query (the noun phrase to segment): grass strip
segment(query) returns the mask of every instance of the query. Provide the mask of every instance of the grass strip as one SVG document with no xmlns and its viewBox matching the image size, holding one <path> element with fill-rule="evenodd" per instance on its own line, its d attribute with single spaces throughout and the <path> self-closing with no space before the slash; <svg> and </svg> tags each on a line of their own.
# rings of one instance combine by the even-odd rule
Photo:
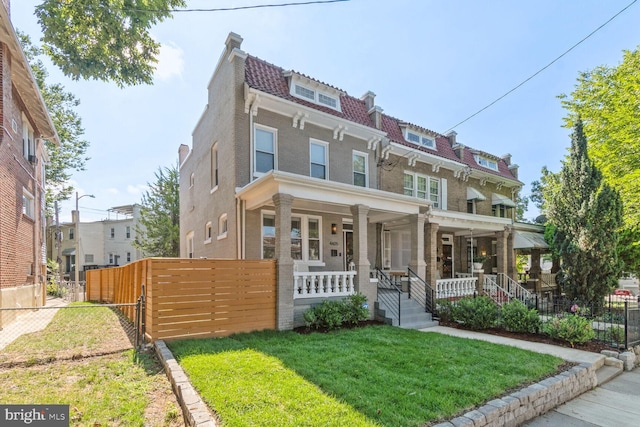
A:
<svg viewBox="0 0 640 427">
<path fill-rule="evenodd" d="M 257 426 L 342 425 L 415 426 L 448 418 L 498 396 L 521 384 L 534 381 L 556 371 L 563 361 L 559 358 L 486 342 L 384 326 L 372 326 L 366 328 L 341 330 L 326 334 L 317 333 L 302 335 L 292 332 L 267 331 L 216 339 L 202 339 L 171 342 L 169 346 L 205 400 L 220 416 L 225 426 L 253 425 Z"/>
</svg>

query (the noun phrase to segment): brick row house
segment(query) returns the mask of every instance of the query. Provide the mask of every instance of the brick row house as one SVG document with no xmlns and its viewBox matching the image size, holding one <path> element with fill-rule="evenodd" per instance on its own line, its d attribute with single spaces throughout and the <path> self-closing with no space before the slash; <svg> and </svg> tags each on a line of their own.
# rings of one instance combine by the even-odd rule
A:
<svg viewBox="0 0 640 427">
<path fill-rule="evenodd" d="M 45 165 L 47 161 L 47 153 L 43 139 L 58 142 L 55 129 L 10 20 L 9 1 L 5 0 L 0 4 L 0 115 L 1 119 L 0 140 L 0 307 L 26 307 L 44 304 L 46 294 L 44 286 L 46 276 L 45 211 Z M 11 312 L 4 312 L 0 322 L 7 322 Z"/>
<path fill-rule="evenodd" d="M 486 260 L 477 270 L 495 277 L 515 278 L 515 250 L 531 250 L 536 242 L 542 242 L 540 227 L 515 222 L 516 195 L 522 186 L 510 155 L 498 156 L 460 144 L 454 132 L 444 135 L 384 114 L 371 91 L 356 99 L 342 90 L 295 71 L 285 70 L 241 51 L 242 37 L 231 32 L 208 86 L 208 103 L 193 133 L 192 148 L 180 146 L 180 208 L 181 256 L 192 257 L 278 260 L 277 328 L 286 329 L 301 323 L 302 312 L 322 297 L 340 296 L 357 291 L 364 293 L 370 304 L 378 300 L 378 277 L 405 275 L 408 270 L 431 286 L 459 286 L 464 280 L 474 276 L 472 257 L 485 254 Z"/>
</svg>

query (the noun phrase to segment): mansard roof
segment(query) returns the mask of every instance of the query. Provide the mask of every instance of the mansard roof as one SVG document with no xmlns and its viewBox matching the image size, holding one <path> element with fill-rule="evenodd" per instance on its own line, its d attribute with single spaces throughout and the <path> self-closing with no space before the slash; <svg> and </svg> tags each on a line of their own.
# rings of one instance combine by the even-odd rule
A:
<svg viewBox="0 0 640 427">
<path fill-rule="evenodd" d="M 368 111 L 364 100 L 349 95 L 345 91 L 301 73 L 287 70 L 251 55 L 247 55 L 245 66 L 245 80 L 248 86 L 274 96 L 353 122 L 376 129 L 375 125 Z M 462 158 L 453 150 L 452 144 L 448 137 L 439 133 L 385 114 L 381 114 L 381 130 L 385 132 L 390 141 L 403 146 L 439 157 L 462 163 L 473 169 L 500 176 L 512 180 L 517 180 L 504 159 L 469 147 L 464 146 Z M 341 111 L 305 100 L 295 96 L 291 95 L 287 77 L 293 73 L 339 91 Z M 406 126 L 419 131 L 435 138 L 436 150 L 418 146 L 405 140 L 402 128 Z M 479 165 L 473 157 L 474 153 L 487 156 L 497 161 L 498 171 Z"/>
</svg>

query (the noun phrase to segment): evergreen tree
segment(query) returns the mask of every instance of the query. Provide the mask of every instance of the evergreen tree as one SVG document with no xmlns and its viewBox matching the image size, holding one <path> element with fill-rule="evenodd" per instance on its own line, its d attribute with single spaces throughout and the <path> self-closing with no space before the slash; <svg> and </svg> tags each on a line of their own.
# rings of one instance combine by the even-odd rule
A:
<svg viewBox="0 0 640 427">
<path fill-rule="evenodd" d="M 133 245 L 141 250 L 145 256 L 168 257 L 179 257 L 179 178 L 177 166 L 170 167 L 159 168 L 155 175 L 156 179 L 155 183 L 149 185 L 150 189 L 142 196 L 140 226 L 136 225 L 136 239 Z"/>
<path fill-rule="evenodd" d="M 617 253 L 618 231 L 622 224 L 622 205 L 619 194 L 603 180 L 600 171 L 594 166 L 587 153 L 587 140 L 584 135 L 582 121 L 578 118 L 575 123 L 569 155 L 560 172 L 560 181 L 558 191 L 553 191 L 547 207 L 549 220 L 555 226 L 554 245 L 562 259 L 561 269 L 557 279 L 568 297 L 598 307 L 602 305 L 604 297 L 616 286 L 621 268 Z"/>
</svg>

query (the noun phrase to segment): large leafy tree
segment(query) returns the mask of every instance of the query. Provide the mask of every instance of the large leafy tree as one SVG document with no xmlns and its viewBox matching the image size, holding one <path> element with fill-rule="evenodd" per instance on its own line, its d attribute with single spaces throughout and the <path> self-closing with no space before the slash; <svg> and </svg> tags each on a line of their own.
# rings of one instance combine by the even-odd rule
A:
<svg viewBox="0 0 640 427">
<path fill-rule="evenodd" d="M 149 32 L 151 27 L 171 16 L 171 9 L 185 6 L 185 0 L 45 0 L 36 8 L 35 12 L 43 31 L 43 47 L 54 63 L 68 76 L 74 79 L 94 79 L 106 81 L 113 81 L 120 86 L 152 83 L 154 68 L 159 51 L 160 44 L 153 39 Z"/>
<path fill-rule="evenodd" d="M 624 263 L 626 270 L 640 274 L 640 189 L 640 179 L 640 47 L 633 51 L 624 51 L 622 62 L 615 67 L 601 66 L 590 71 L 581 73 L 573 92 L 569 96 L 561 94 L 562 103 L 569 113 L 565 119 L 568 126 L 573 126 L 578 116 L 584 123 L 584 132 L 589 142 L 588 151 L 590 157 L 603 174 L 605 180 L 619 191 L 624 204 L 624 226 L 621 232 L 621 242 L 619 246 L 619 254 Z"/>
<path fill-rule="evenodd" d="M 562 260 L 561 270 L 558 274 L 558 280 L 568 297 L 599 306 L 605 297 L 615 286 L 620 273 L 621 265 L 617 256 L 618 231 L 622 223 L 622 205 L 619 194 L 607 183 L 603 180 L 601 172 L 591 161 L 587 152 L 587 140 L 584 134 L 582 123 L 578 118 L 575 123 L 569 155 L 565 161 L 559 175 L 560 180 L 557 190 L 551 192 L 547 207 L 548 220 L 555 226 L 554 245 Z"/>
<path fill-rule="evenodd" d="M 48 213 L 52 213 L 54 202 L 69 199 L 74 189 L 69 182 L 72 172 L 84 170 L 87 161 L 86 152 L 90 143 L 83 139 L 84 131 L 81 119 L 75 110 L 80 102 L 72 93 L 66 92 L 64 86 L 60 84 L 50 84 L 46 81 L 48 77 L 48 73 L 43 63 L 39 58 L 43 51 L 33 44 L 28 36 L 22 33 L 18 33 L 23 50 L 30 64 L 32 71 L 59 137 L 59 146 L 45 140 L 50 162 L 46 166 L 46 196 Z"/>
<path fill-rule="evenodd" d="M 142 196 L 140 225 L 136 227 L 136 239 L 133 245 L 142 250 L 145 256 L 174 257 L 179 256 L 179 177 L 177 165 L 172 167 L 159 168 L 155 175 L 156 180 L 153 184 L 149 184 L 149 190 Z"/>
</svg>

